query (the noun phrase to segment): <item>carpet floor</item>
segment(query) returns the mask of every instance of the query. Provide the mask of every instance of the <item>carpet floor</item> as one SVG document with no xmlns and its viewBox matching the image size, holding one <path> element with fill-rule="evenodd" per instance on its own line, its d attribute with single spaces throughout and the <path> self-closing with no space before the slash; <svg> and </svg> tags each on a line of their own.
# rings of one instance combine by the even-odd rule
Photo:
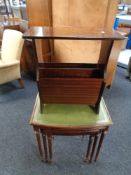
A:
<svg viewBox="0 0 131 175">
<path fill-rule="evenodd" d="M 85 154 L 88 138 L 81 139 L 81 137 L 62 137 L 58 136 L 54 138 L 53 145 L 54 149 L 53 162 L 52 164 L 47 164 L 40 161 L 33 130 L 29 124 L 30 117 L 37 92 L 36 84 L 33 80 L 25 78 L 25 89 L 19 89 L 17 84 L 18 83 L 14 81 L 0 86 L 0 175 L 127 175 L 131 174 L 131 136 L 130 138 L 131 130 L 131 81 L 130 81 L 124 77 L 125 70 L 121 68 L 118 68 L 113 85 L 110 89 L 105 89 L 104 96 L 107 106 L 113 121 L 113 124 L 104 141 L 99 159 L 96 163 L 88 164 L 83 162 L 83 158 Z"/>
</svg>

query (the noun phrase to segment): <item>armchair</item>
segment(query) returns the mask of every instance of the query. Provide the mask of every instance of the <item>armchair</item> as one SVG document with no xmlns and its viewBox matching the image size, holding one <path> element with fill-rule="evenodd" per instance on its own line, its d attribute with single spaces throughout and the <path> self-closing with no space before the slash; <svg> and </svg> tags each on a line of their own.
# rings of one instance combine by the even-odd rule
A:
<svg viewBox="0 0 131 175">
<path fill-rule="evenodd" d="M 0 59 L 0 84 L 3 84 L 10 81 L 15 80 L 17 79 L 19 83 L 21 88 L 23 88 L 23 82 L 21 78 L 20 67 L 20 61 L 23 44 L 24 42 L 22 38 L 22 33 L 18 31 L 7 29 L 5 29 L 3 34 L 1 50 Z"/>
</svg>

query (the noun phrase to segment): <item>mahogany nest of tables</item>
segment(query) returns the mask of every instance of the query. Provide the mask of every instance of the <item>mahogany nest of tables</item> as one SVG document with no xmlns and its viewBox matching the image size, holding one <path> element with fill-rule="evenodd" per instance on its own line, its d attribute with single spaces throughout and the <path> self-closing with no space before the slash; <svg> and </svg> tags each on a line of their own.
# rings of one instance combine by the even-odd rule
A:
<svg viewBox="0 0 131 175">
<path fill-rule="evenodd" d="M 110 126 L 111 124 L 112 126 L 112 121 L 105 104 L 104 100 L 102 98 L 100 105 L 100 110 L 99 114 L 96 114 L 90 107 L 86 105 L 56 104 L 45 104 L 43 113 L 40 112 L 40 104 L 39 95 L 37 95 L 36 100 L 30 122 L 31 126 L 32 125 L 36 135 L 36 138 L 41 160 L 45 160 L 47 162 L 51 162 L 52 158 L 52 138 L 56 135 L 65 135 L 69 136 L 82 135 L 89 135 L 89 141 L 86 153 L 85 160 L 86 161 L 92 162 L 93 156 L 95 161 L 97 160 L 104 137 Z M 41 138 L 43 139 L 43 145 L 42 147 Z M 44 149 L 44 154 L 43 152 Z"/>
</svg>

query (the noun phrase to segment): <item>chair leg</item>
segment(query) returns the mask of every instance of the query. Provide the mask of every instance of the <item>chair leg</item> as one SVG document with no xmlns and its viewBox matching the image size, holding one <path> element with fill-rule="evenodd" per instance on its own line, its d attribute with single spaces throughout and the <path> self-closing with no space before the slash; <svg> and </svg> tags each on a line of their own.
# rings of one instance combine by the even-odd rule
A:
<svg viewBox="0 0 131 175">
<path fill-rule="evenodd" d="M 18 82 L 20 86 L 20 88 L 24 88 L 24 83 L 22 79 L 18 79 Z"/>
</svg>

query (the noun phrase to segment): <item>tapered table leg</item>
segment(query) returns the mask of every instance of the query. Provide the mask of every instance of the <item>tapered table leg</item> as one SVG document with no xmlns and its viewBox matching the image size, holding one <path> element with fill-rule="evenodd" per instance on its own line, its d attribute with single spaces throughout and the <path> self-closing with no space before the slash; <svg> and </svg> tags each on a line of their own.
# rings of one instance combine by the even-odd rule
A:
<svg viewBox="0 0 131 175">
<path fill-rule="evenodd" d="M 97 161 L 100 151 L 104 138 L 104 137 L 106 133 L 106 131 L 102 131 L 99 142 L 98 146 L 95 157 L 95 161 Z"/>
<path fill-rule="evenodd" d="M 49 160 L 48 161 L 48 156 L 47 143 L 47 139 L 45 134 L 43 133 L 42 132 L 43 143 L 45 156 L 45 161 L 48 162 Z"/>
<path fill-rule="evenodd" d="M 53 161 L 52 160 L 52 135 L 51 134 L 47 134 L 48 145 L 49 157 L 49 162 Z"/>
<path fill-rule="evenodd" d="M 97 133 L 94 137 L 94 141 L 92 149 L 91 154 L 89 161 L 91 163 L 92 162 L 92 158 L 93 158 L 96 146 L 97 144 L 98 136 Z"/>
<path fill-rule="evenodd" d="M 93 142 L 93 136 L 91 134 L 89 137 L 89 141 L 87 150 L 86 157 L 85 161 L 88 161 L 90 158 L 90 154 Z"/>
<path fill-rule="evenodd" d="M 35 130 L 35 132 L 37 143 L 38 148 L 40 155 L 41 161 L 43 161 L 43 153 L 41 145 L 40 133 L 39 130 Z"/>
</svg>

